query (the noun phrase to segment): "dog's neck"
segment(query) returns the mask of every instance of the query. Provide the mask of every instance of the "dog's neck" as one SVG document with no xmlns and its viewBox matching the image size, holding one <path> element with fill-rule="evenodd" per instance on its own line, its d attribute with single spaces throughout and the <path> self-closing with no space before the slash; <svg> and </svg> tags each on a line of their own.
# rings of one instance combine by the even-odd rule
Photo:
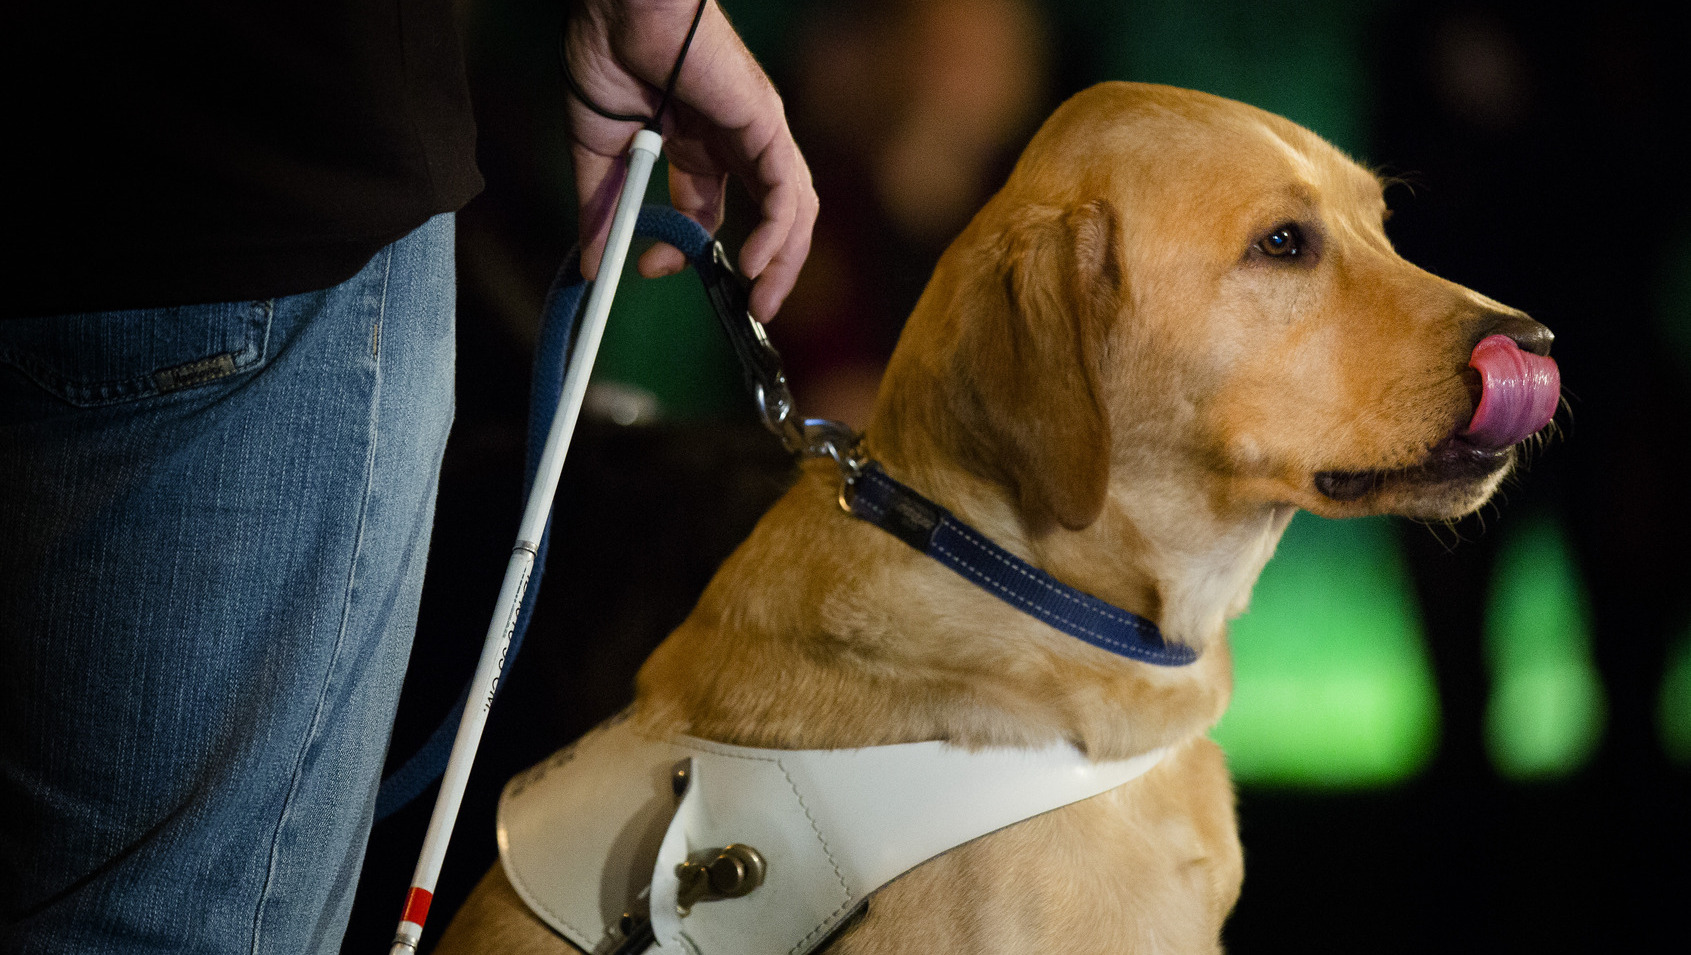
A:
<svg viewBox="0 0 1691 955">
<path fill-rule="evenodd" d="M 1203 476 L 1177 476 L 1150 470 L 1113 479 L 1101 515 L 1086 528 L 1029 527 L 1008 490 L 991 480 L 916 460 L 891 464 L 894 471 L 1000 545 L 1074 587 L 1155 622 L 1170 640 L 1201 651 L 1225 634 L 1225 623 L 1245 610 L 1252 587 L 1296 510 L 1288 505 L 1216 505 L 1214 496 L 1203 493 Z"/>
<path fill-rule="evenodd" d="M 889 460 L 889 470 L 1013 552 L 1075 586 L 1160 624 L 1167 636 L 1201 650 L 1197 663 L 1167 668 L 1118 658 L 1075 640 L 1008 606 L 887 533 L 843 513 L 835 502 L 839 480 L 830 463 L 813 464 L 715 578 L 692 615 L 653 656 L 641 673 L 638 713 L 649 722 L 719 740 L 770 747 L 856 746 L 941 738 L 972 745 L 1040 745 L 1058 737 L 1072 740 L 1100 758 L 1123 758 L 1202 733 L 1220 717 L 1232 687 L 1224 621 L 1240 611 L 1290 514 L 1262 508 L 1252 521 L 1183 514 L 1127 487 L 1113 495 L 1097 523 L 1080 531 L 1029 532 L 1006 495 L 978 477 L 913 461 Z"/>
</svg>

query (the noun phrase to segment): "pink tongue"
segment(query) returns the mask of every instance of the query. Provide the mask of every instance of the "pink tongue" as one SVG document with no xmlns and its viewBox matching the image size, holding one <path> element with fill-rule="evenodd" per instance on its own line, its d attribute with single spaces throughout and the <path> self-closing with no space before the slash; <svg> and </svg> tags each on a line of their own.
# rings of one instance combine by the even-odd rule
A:
<svg viewBox="0 0 1691 955">
<path fill-rule="evenodd" d="M 1473 350 L 1469 364 L 1481 375 L 1483 391 L 1472 420 L 1462 436 L 1471 443 L 1488 449 L 1499 449 L 1518 443 L 1542 428 L 1551 420 L 1557 407 L 1560 391 L 1559 371 L 1554 360 L 1522 351 L 1513 340 L 1504 335 L 1492 335 L 1481 341 Z"/>
</svg>

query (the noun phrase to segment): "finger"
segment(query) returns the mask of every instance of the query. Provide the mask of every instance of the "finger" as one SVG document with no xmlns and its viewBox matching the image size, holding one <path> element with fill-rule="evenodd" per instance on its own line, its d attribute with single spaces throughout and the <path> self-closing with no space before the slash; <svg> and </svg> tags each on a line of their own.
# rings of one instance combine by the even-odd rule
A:
<svg viewBox="0 0 1691 955">
<path fill-rule="evenodd" d="M 608 235 L 617 199 L 626 171 L 625 161 L 619 156 L 603 156 L 577 144 L 572 150 L 579 203 L 579 240 L 582 252 L 581 265 L 583 277 L 591 279 L 596 275 Z"/>
<path fill-rule="evenodd" d="M 765 221 L 747 242 L 742 251 L 742 264 L 747 274 L 757 276 L 753 294 L 753 313 L 765 321 L 772 318 L 796 283 L 798 274 L 809 251 L 819 204 L 808 169 L 795 144 L 789 140 L 770 150 L 777 155 L 771 162 L 759 164 L 765 175 L 781 175 L 781 179 L 765 198 L 763 205 Z"/>
<path fill-rule="evenodd" d="M 686 164 L 689 160 L 672 154 L 668 175 L 672 205 L 714 235 L 723 220 L 727 175 L 719 171 L 692 171 Z"/>
<path fill-rule="evenodd" d="M 752 175 L 747 177 L 748 188 L 759 202 L 761 222 L 748 238 L 741 251 L 741 264 L 745 273 L 756 278 L 782 249 L 786 247 L 803 209 L 810 207 L 810 217 L 814 218 L 815 194 L 809 171 L 783 122 L 777 122 L 772 138 L 757 154 Z"/>
<path fill-rule="evenodd" d="M 708 9 L 693 48 L 695 55 L 685 62 L 674 109 L 666 117 L 674 196 L 678 207 L 711 229 L 720 220 L 722 172 L 738 176 L 760 208 L 760 220 L 741 252 L 740 262 L 745 273 L 755 277 L 784 245 L 799 203 L 799 191 L 810 188 L 809 176 L 788 129 L 780 96 L 715 6 Z M 691 176 L 677 179 L 674 174 L 678 168 Z"/>
<path fill-rule="evenodd" d="M 804 190 L 794 222 L 786 237 L 786 241 L 754 283 L 749 307 L 754 317 L 766 322 L 772 319 L 795 286 L 800 271 L 809 254 L 818 207 L 818 202 L 814 190 Z"/>
<path fill-rule="evenodd" d="M 678 249 L 666 243 L 656 243 L 642 254 L 638 262 L 639 273 L 646 278 L 660 278 L 676 274 L 683 270 L 687 264 L 686 256 Z"/>
</svg>

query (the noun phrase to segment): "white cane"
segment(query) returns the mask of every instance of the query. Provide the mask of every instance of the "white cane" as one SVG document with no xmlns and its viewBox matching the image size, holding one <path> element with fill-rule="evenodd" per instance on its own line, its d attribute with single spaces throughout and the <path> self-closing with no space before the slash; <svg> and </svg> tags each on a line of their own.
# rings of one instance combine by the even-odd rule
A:
<svg viewBox="0 0 1691 955">
<path fill-rule="evenodd" d="M 565 376 L 559 406 L 548 433 L 475 674 L 422 846 L 390 955 L 411 955 L 416 952 L 472 766 L 501 675 L 518 615 L 546 526 L 561 472 L 633 235 L 637 218 L 654 164 L 661 152 L 662 137 L 650 128 L 636 132 L 629 150 L 627 175 L 616 206 L 603 257 L 588 297 L 584 317 Z"/>
</svg>

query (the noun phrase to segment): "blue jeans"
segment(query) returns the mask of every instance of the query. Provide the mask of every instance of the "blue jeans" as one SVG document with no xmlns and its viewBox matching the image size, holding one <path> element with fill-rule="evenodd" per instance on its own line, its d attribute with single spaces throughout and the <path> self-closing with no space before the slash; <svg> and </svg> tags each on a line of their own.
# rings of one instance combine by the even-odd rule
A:
<svg viewBox="0 0 1691 955">
<path fill-rule="evenodd" d="M 352 280 L 324 291 L 266 301 L 0 321 L 0 952 L 338 952 L 364 853 L 377 785 L 415 626 L 442 452 L 451 420 L 454 340 L 453 218 L 446 214 L 384 249 Z"/>
</svg>

